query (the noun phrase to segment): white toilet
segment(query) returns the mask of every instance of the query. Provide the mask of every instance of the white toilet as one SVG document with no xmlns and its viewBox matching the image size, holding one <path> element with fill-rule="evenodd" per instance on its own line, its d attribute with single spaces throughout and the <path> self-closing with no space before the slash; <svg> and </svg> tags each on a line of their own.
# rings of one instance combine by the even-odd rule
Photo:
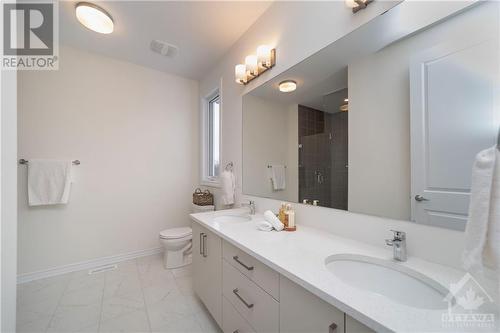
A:
<svg viewBox="0 0 500 333">
<path fill-rule="evenodd" d="M 172 228 L 164 230 L 160 232 L 160 241 L 164 248 L 164 267 L 167 269 L 182 267 L 191 263 L 192 237 L 192 229 L 189 227 L 180 227 L 178 228 Z"/>
<path fill-rule="evenodd" d="M 180 227 L 178 228 L 174 228 L 166 229 L 160 232 L 160 241 L 164 248 L 164 267 L 167 269 L 176 268 L 188 265 L 192 262 L 192 229 L 189 227 Z M 192 213 L 211 211 L 215 210 L 214 206 L 200 206 L 192 204 Z"/>
</svg>

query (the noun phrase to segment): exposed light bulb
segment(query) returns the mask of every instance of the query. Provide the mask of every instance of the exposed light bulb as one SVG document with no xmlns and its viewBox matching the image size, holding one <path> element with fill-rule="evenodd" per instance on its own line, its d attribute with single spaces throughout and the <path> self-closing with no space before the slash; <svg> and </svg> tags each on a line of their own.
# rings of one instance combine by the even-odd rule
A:
<svg viewBox="0 0 500 333">
<path fill-rule="evenodd" d="M 257 49 L 257 56 L 258 64 L 264 67 L 269 67 L 271 64 L 271 49 L 269 46 L 265 45 L 260 45 Z"/>
<path fill-rule="evenodd" d="M 236 82 L 241 84 L 245 83 L 247 79 L 246 70 L 246 66 L 243 64 L 239 64 L 235 66 L 235 78 Z"/>
<path fill-rule="evenodd" d="M 258 73 L 257 58 L 258 57 L 254 55 L 250 55 L 245 58 L 245 63 L 246 67 L 247 75 L 252 76 L 256 76 Z"/>
</svg>

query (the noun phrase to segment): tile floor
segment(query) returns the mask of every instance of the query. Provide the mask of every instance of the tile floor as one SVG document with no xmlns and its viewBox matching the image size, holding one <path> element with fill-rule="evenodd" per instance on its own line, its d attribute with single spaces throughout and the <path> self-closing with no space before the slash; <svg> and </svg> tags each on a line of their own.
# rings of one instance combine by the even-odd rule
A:
<svg viewBox="0 0 500 333">
<path fill-rule="evenodd" d="M 218 327 L 199 300 L 193 293 L 191 273 L 191 267 L 169 270 L 163 268 L 161 255 L 155 255 L 119 263 L 116 270 L 89 275 L 87 271 L 76 272 L 18 285 L 17 332 L 180 332 L 216 333 L 220 332 Z"/>
</svg>

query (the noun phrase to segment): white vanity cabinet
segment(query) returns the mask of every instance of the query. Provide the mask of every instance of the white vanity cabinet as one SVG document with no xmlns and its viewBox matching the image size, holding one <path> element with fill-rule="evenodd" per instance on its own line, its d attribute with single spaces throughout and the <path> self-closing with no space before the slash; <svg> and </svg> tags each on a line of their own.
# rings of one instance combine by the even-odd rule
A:
<svg viewBox="0 0 500 333">
<path fill-rule="evenodd" d="M 301 333 L 305 332 L 314 333 L 344 333 L 344 313 L 331 305 L 322 300 L 305 289 L 286 278 L 281 275 L 280 280 L 280 330 L 283 332 L 294 332 Z"/>
<path fill-rule="evenodd" d="M 222 327 L 222 239 L 207 229 L 196 223 L 192 223 L 193 237 L 193 283 L 195 292 L 204 304 L 218 324 Z"/>
<path fill-rule="evenodd" d="M 365 333 L 374 332 L 344 313 L 272 269 L 254 257 L 246 253 L 195 222 L 193 226 L 193 271 L 194 290 L 214 318 L 225 333 L 272 333 L 276 332 L 319 333 Z"/>
</svg>

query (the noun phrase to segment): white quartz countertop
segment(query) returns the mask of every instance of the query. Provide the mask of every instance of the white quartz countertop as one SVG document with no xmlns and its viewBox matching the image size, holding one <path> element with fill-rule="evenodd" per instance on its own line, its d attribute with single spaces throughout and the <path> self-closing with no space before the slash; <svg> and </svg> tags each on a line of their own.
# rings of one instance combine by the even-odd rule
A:
<svg viewBox="0 0 500 333">
<path fill-rule="evenodd" d="M 249 210 L 236 209 L 222 211 L 191 214 L 191 218 L 227 241 L 266 264 L 278 272 L 369 327 L 377 331 L 418 332 L 458 331 L 456 327 L 443 328 L 442 315 L 448 313 L 446 306 L 441 310 L 431 310 L 410 307 L 396 302 L 384 296 L 368 291 L 355 288 L 345 283 L 332 274 L 325 265 L 325 258 L 337 254 L 355 254 L 369 256 L 381 259 L 392 260 L 392 248 L 376 247 L 346 238 L 339 237 L 332 233 L 298 224 L 296 232 L 263 232 L 256 229 L 256 222 L 263 220 L 263 215 L 257 214 L 252 216 L 252 221 L 242 222 L 218 222 L 213 219 L 221 215 L 240 214 Z M 465 272 L 449 267 L 433 263 L 414 257 L 410 255 L 407 261 L 399 264 L 417 271 L 433 279 L 448 289 L 451 283 L 456 283 L 464 276 Z M 381 245 L 385 240 L 381 239 Z"/>
</svg>

